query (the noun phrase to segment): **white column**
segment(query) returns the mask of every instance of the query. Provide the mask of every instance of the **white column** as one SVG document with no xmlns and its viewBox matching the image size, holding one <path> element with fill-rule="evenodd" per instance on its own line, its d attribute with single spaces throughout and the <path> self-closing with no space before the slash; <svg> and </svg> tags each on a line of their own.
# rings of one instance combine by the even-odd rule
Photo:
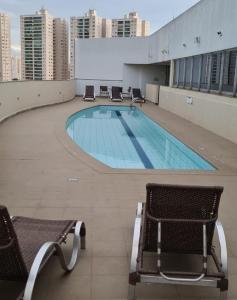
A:
<svg viewBox="0 0 237 300">
<path fill-rule="evenodd" d="M 219 93 L 223 92 L 222 91 L 223 83 L 224 73 L 225 57 L 225 51 L 223 51 L 222 54 L 221 61 L 220 72 L 219 87 Z"/>
<path fill-rule="evenodd" d="M 175 64 L 174 60 L 171 60 L 170 65 L 170 72 L 169 83 L 169 87 L 173 87 L 174 83 L 174 76 Z"/>
</svg>

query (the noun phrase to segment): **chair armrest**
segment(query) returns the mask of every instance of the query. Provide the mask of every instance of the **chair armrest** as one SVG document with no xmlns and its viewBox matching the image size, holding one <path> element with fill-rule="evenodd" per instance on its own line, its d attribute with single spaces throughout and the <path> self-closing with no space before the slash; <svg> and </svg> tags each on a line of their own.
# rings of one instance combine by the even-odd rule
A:
<svg viewBox="0 0 237 300">
<path fill-rule="evenodd" d="M 223 226 L 220 221 L 217 220 L 216 225 L 217 232 L 219 240 L 221 256 L 221 262 L 222 270 L 226 276 L 227 278 L 228 272 L 228 262 L 227 247 L 225 235 L 224 231 Z"/>
<path fill-rule="evenodd" d="M 84 232 L 85 228 L 83 222 L 77 221 L 74 231 L 73 246 L 71 256 L 67 262 L 66 260 L 63 251 L 59 243 L 53 242 L 45 242 L 41 247 L 36 255 L 36 256 L 30 270 L 24 293 L 23 300 L 31 300 L 36 279 L 44 263 L 44 258 L 49 259 L 50 255 L 54 253 L 55 251 L 63 269 L 67 272 L 69 272 L 73 270 L 76 264 L 81 238 L 83 238 L 83 243 L 80 248 L 84 248 L 85 244 L 84 237 Z M 81 234 L 83 230 L 83 237 Z"/>
<path fill-rule="evenodd" d="M 8 244 L 1 246 L 0 247 L 0 251 L 9 250 L 7 249 L 11 248 L 15 240 L 14 238 L 11 238 L 10 242 Z"/>
<path fill-rule="evenodd" d="M 137 211 L 136 216 L 134 227 L 133 240 L 131 257 L 130 274 L 136 272 L 137 261 L 139 245 L 141 229 L 142 218 L 143 208 L 143 203 L 139 202 L 137 207 Z"/>
</svg>

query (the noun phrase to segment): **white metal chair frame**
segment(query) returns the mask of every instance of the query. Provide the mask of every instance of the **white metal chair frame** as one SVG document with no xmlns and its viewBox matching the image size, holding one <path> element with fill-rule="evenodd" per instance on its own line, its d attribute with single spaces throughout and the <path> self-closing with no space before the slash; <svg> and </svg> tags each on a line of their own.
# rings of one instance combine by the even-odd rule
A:
<svg viewBox="0 0 237 300">
<path fill-rule="evenodd" d="M 28 278 L 25 289 L 23 297 L 18 298 L 20 299 L 27 300 L 31 300 L 32 298 L 33 291 L 37 277 L 42 268 L 45 264 L 45 257 L 46 261 L 50 258 L 49 253 L 51 252 L 55 252 L 59 259 L 61 265 L 63 269 L 67 272 L 71 272 L 74 268 L 76 264 L 78 257 L 79 247 L 84 250 L 86 246 L 85 237 L 80 235 L 83 222 L 78 221 L 75 226 L 72 232 L 70 232 L 74 234 L 72 253 L 68 263 L 66 260 L 61 247 L 59 243 L 53 242 L 47 242 L 42 245 L 37 254 L 32 265 Z"/>
<path fill-rule="evenodd" d="M 206 227 L 204 224 L 203 229 L 203 243 L 204 271 L 199 277 L 195 278 L 180 278 L 170 277 L 161 272 L 160 271 L 160 275 L 153 275 L 139 274 L 139 282 L 143 283 L 152 284 L 158 283 L 161 284 L 189 285 L 193 286 L 197 286 L 212 287 L 219 288 L 219 283 L 220 279 L 213 277 L 205 277 L 206 259 Z M 132 249 L 130 271 L 130 275 L 137 273 L 137 262 L 139 247 L 139 245 L 144 207 L 144 203 L 138 203 L 138 204 L 135 222 Z M 220 221 L 216 221 L 216 228 L 218 236 L 220 247 L 220 258 L 222 271 L 225 275 L 226 280 L 228 277 L 227 252 L 227 248 L 225 235 L 223 227 Z M 136 285 L 129 283 L 128 295 L 128 299 L 132 300 L 136 299 L 135 290 Z M 158 222 L 158 245 L 160 244 L 161 240 L 161 222 Z M 227 291 L 222 289 L 220 295 L 222 299 L 226 299 Z M 158 247 L 158 264 L 161 264 L 160 258 L 161 250 L 159 246 Z"/>
</svg>

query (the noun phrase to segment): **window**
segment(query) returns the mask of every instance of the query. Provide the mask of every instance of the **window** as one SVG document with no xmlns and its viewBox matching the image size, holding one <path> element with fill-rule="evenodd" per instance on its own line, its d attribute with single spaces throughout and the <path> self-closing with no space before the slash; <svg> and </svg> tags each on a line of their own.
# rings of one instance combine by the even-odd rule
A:
<svg viewBox="0 0 237 300">
<path fill-rule="evenodd" d="M 179 60 L 179 77 L 178 75 L 179 80 L 178 85 L 180 86 L 184 86 L 184 82 L 185 66 L 185 58 L 183 58 Z"/>
<path fill-rule="evenodd" d="M 234 51 L 230 51 L 226 52 L 225 59 L 224 67 L 223 82 L 223 90 L 226 91 L 232 91 L 234 87 L 235 71 L 236 67 L 237 51 L 237 50 L 232 50 Z"/>
<path fill-rule="evenodd" d="M 184 87 L 193 89 L 197 89 L 213 91 L 217 91 L 222 90 L 219 92 L 226 92 L 235 93 L 234 89 L 235 87 L 235 80 L 237 80 L 237 74 L 235 74 L 237 69 L 237 48 L 232 50 L 228 50 L 194 56 L 175 60 L 174 65 L 174 85 L 180 87 Z"/>
<path fill-rule="evenodd" d="M 214 90 L 219 90 L 220 77 L 221 67 L 222 53 L 218 52 L 219 53 L 212 54 L 212 59 L 211 64 L 212 62 L 211 73 L 211 89 Z"/>
<path fill-rule="evenodd" d="M 185 87 L 191 87 L 191 83 L 192 71 L 192 67 L 193 59 L 192 57 L 188 57 L 186 60 L 186 65 L 185 80 Z"/>
<path fill-rule="evenodd" d="M 208 87 L 208 83 L 209 67 L 210 69 L 209 65 L 211 60 L 210 58 L 212 57 L 208 54 L 204 54 L 206 55 L 203 55 L 202 62 L 201 79 L 201 83 L 200 85 L 201 89 L 207 89 Z"/>
</svg>

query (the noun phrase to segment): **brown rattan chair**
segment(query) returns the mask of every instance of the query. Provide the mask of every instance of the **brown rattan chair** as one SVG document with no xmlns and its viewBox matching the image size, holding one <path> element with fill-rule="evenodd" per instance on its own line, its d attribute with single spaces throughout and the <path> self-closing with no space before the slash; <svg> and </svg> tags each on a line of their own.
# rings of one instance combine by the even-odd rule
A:
<svg viewBox="0 0 237 300">
<path fill-rule="evenodd" d="M 218 209 L 221 195 L 223 191 L 222 187 L 185 186 L 154 184 L 147 184 L 147 194 L 146 203 L 139 203 L 135 222 L 131 262 L 131 267 L 129 277 L 129 288 L 128 299 L 135 299 L 135 287 L 137 283 L 152 283 L 192 285 L 195 286 L 207 286 L 219 288 L 221 292 L 221 296 L 225 297 L 228 289 L 227 258 L 227 253 L 226 242 L 223 228 L 221 224 L 218 220 Z M 214 250 L 213 241 L 213 237 L 216 226 L 220 247 L 220 254 L 221 258 L 220 262 Z"/>
<path fill-rule="evenodd" d="M 95 101 L 96 99 L 95 95 L 94 86 L 86 86 L 85 89 L 85 93 L 83 97 L 84 100 Z"/>
<path fill-rule="evenodd" d="M 7 208 L 3 206 L 0 206 L 0 280 L 11 281 L 21 281 L 26 283 L 24 291 L 22 291 L 17 299 L 30 300 L 32 296 L 34 285 L 38 274 L 53 254 L 57 254 L 63 268 L 66 272 L 72 271 L 76 263 L 80 243 L 81 249 L 85 249 L 85 236 L 86 232 L 84 223 L 73 220 L 65 220 L 61 221 L 32 219 L 23 217 L 16 217 L 10 218 Z M 67 264 L 60 245 L 66 241 L 69 233 L 73 233 L 74 235 L 72 256 Z"/>
</svg>

